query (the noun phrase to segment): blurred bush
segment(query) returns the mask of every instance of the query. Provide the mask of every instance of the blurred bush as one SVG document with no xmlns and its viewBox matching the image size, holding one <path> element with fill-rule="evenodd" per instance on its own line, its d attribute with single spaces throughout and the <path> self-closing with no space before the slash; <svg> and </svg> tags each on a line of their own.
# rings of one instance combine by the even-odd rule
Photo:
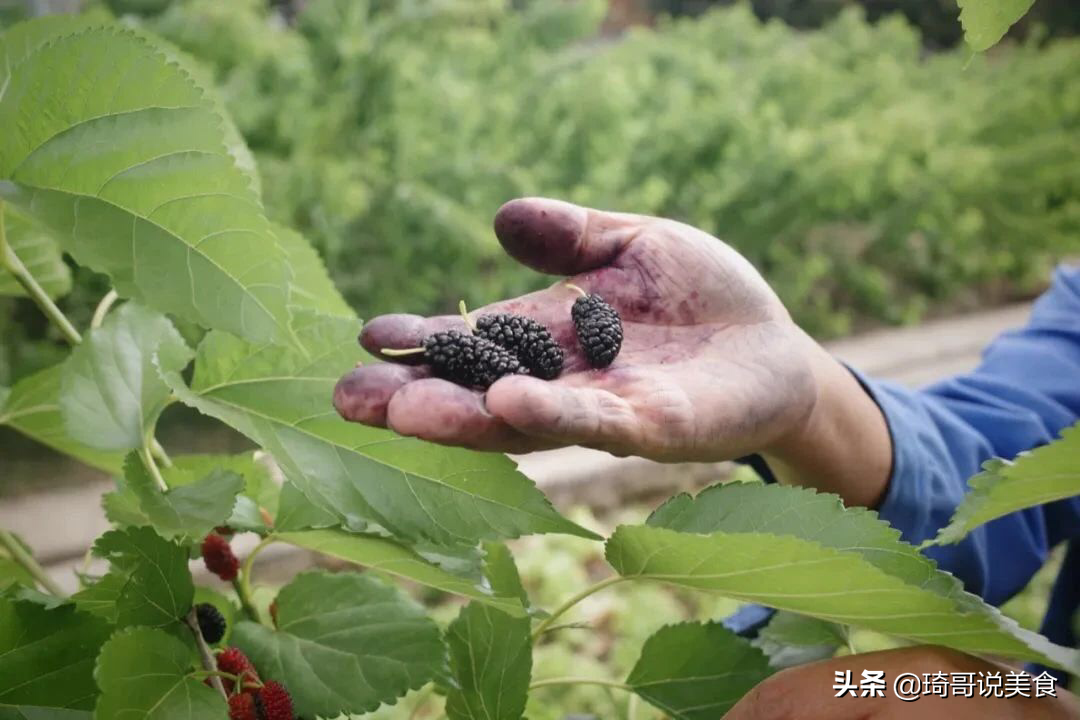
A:
<svg viewBox="0 0 1080 720">
<path fill-rule="evenodd" d="M 956 0 L 748 0 L 755 14 L 762 19 L 776 18 L 799 28 L 816 28 L 836 17 L 844 8 L 853 5 L 861 5 L 871 23 L 899 12 L 921 33 L 924 46 L 932 48 L 952 47 L 963 41 L 963 31 L 959 18 L 959 8 Z M 1008 35 L 1015 38 L 1026 38 L 1033 32 L 1055 36 L 1071 36 L 1080 32 L 1080 5 L 1073 0 L 1036 0 L 1022 20 L 1011 29 Z M 696 15 L 718 7 L 735 4 L 741 0 L 612 0 L 624 4 L 644 6 L 651 12 L 678 15 Z"/>
<path fill-rule="evenodd" d="M 365 318 L 384 311 L 451 312 L 460 294 L 473 306 L 551 282 L 515 265 L 500 252 L 489 223 L 501 202 L 527 193 L 555 196 L 598 207 L 674 217 L 717 234 L 746 254 L 774 284 L 800 323 L 817 335 L 839 335 L 867 323 L 915 322 L 927 312 L 971 306 L 1030 291 L 1044 281 L 1053 259 L 1077 250 L 1080 223 L 1080 75 L 1080 40 L 1021 45 L 971 59 L 961 50 L 927 56 L 916 31 L 898 17 L 868 24 L 858 8 L 847 7 L 819 30 L 801 32 L 778 22 L 763 23 L 744 5 L 630 31 L 615 41 L 596 35 L 607 5 L 600 0 L 310 0 L 290 23 L 265 0 L 174 0 L 164 12 L 136 20 L 206 63 L 259 162 L 268 212 L 314 240 L 348 298 Z"/>
</svg>

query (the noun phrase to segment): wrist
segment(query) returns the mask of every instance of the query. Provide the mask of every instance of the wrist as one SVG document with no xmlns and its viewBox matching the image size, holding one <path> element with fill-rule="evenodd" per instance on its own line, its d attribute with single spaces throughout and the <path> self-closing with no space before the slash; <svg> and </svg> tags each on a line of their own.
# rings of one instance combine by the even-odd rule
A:
<svg viewBox="0 0 1080 720">
<path fill-rule="evenodd" d="M 880 503 L 887 488 L 892 462 L 892 445 L 884 415 L 876 403 L 850 371 L 808 336 L 804 336 L 807 342 L 807 357 L 814 379 L 814 398 L 807 416 L 761 453 L 781 482 L 811 486 L 819 490 L 839 494 L 846 504 L 873 507 Z"/>
</svg>

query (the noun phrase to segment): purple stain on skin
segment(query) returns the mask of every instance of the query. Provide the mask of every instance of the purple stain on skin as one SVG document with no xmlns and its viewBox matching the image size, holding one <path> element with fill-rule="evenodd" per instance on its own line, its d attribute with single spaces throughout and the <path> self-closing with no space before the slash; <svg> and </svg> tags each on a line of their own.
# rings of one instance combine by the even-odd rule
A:
<svg viewBox="0 0 1080 720">
<path fill-rule="evenodd" d="M 510 201 L 499 210 L 494 219 L 494 229 L 497 237 L 508 253 L 529 265 L 545 271 L 558 272 L 566 259 L 566 250 L 572 250 L 577 245 L 581 230 L 580 218 L 574 213 L 565 211 L 549 211 L 547 205 L 526 200 Z"/>
<path fill-rule="evenodd" d="M 689 324 L 695 319 L 696 315 L 695 309 L 693 308 L 688 300 L 683 300 L 679 302 L 677 315 L 682 322 L 682 324 Z"/>
<path fill-rule="evenodd" d="M 463 329 L 462 319 L 451 316 L 427 319 L 418 315 L 404 314 L 389 314 L 374 318 L 365 325 L 359 336 L 360 345 L 366 350 L 379 357 L 402 364 L 413 365 L 424 363 L 424 355 L 391 357 L 381 355 L 381 349 L 407 349 L 421 346 L 424 338 L 431 333 L 448 329 Z"/>
<path fill-rule="evenodd" d="M 475 438 L 489 430 L 493 419 L 484 407 L 481 394 L 442 380 L 428 378 L 405 386 L 394 397 L 388 408 L 388 425 L 400 434 L 436 441 L 449 441 L 457 444 L 468 438 Z"/>
<path fill-rule="evenodd" d="M 557 201 L 533 198 L 511 200 L 501 207 L 494 218 L 495 234 L 506 251 L 521 262 L 543 272 L 554 274 L 572 274 L 606 265 L 617 254 L 619 246 L 617 239 L 592 237 L 583 242 L 589 216 L 583 208 Z"/>
<path fill-rule="evenodd" d="M 369 424 L 383 426 L 386 420 L 386 407 L 392 395 L 404 385 L 417 377 L 416 371 L 406 367 L 387 364 L 380 364 L 367 367 L 359 367 L 344 375 L 335 386 L 333 397 L 333 403 L 338 412 L 344 419 Z"/>
</svg>

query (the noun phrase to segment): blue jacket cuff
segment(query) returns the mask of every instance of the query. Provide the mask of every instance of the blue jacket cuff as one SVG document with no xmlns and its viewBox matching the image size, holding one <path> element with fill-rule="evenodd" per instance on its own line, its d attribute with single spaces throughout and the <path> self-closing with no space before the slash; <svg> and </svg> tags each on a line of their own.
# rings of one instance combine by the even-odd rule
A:
<svg viewBox="0 0 1080 720">
<path fill-rule="evenodd" d="M 928 481 L 935 475 L 928 471 L 932 458 L 928 458 L 926 448 L 934 445 L 932 438 L 920 439 L 920 433 L 933 431 L 933 424 L 922 413 L 918 404 L 912 401 L 910 391 L 890 382 L 871 379 L 849 366 L 849 370 L 882 411 L 889 431 L 892 448 L 892 464 L 885 497 L 877 510 L 880 517 L 902 532 L 905 541 L 917 544 L 937 533 L 932 516 L 932 504 L 926 494 Z"/>
</svg>

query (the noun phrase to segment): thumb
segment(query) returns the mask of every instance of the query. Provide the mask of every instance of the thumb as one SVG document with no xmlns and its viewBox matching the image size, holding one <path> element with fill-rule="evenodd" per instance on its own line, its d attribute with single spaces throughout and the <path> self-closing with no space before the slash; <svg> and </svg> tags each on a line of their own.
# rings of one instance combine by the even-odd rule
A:
<svg viewBox="0 0 1080 720">
<path fill-rule="evenodd" d="M 647 219 L 641 216 L 592 210 L 561 201 L 543 198 L 523 198 L 509 201 L 500 208 L 494 219 L 494 231 L 506 252 L 523 264 L 545 273 L 561 275 L 574 275 L 610 264 L 637 233 Z"/>
</svg>

